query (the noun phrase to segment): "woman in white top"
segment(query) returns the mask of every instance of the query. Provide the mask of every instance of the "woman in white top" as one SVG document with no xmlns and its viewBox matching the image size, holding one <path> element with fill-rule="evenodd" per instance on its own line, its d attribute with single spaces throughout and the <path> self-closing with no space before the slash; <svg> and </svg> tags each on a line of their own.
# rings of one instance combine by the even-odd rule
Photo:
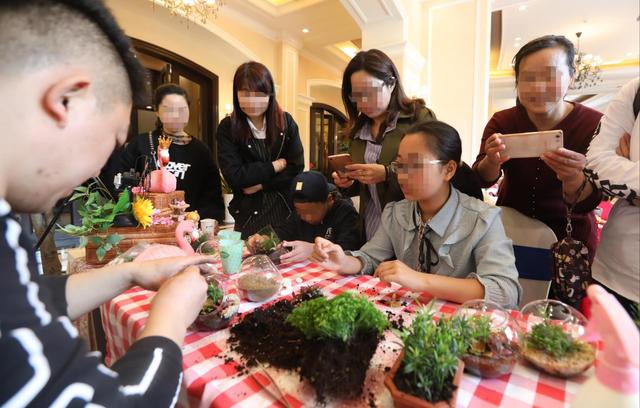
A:
<svg viewBox="0 0 640 408">
<path fill-rule="evenodd" d="M 610 103 L 596 131 L 587 154 L 587 172 L 598 186 L 607 193 L 618 198 L 601 233 L 601 239 L 592 268 L 593 278 L 616 294 L 618 299 L 629 312 L 638 312 L 632 304 L 640 302 L 640 199 L 637 195 L 640 191 L 640 123 L 639 115 L 640 107 L 640 79 L 636 78 L 623 86 L 616 96 Z"/>
</svg>

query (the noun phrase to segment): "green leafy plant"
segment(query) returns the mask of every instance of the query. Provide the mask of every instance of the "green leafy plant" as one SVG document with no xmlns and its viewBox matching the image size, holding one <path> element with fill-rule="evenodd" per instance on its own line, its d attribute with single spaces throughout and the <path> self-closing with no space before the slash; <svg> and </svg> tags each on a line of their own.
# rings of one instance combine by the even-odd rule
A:
<svg viewBox="0 0 640 408">
<path fill-rule="evenodd" d="M 123 214 L 127 214 L 131 212 L 131 204 L 128 191 L 124 191 L 119 197 L 117 203 L 112 199 L 110 193 L 96 182 L 84 186 L 76 187 L 70 201 L 78 201 L 78 213 L 82 218 L 82 225 L 79 226 L 71 224 L 64 226 L 58 225 L 59 230 L 72 236 L 80 237 L 80 245 L 83 246 L 90 242 L 97 247 L 96 254 L 99 260 L 103 259 L 107 252 L 114 248 L 117 248 L 117 244 L 122 240 L 122 236 L 116 233 L 102 237 L 94 234 L 105 232 L 108 228 L 112 226 L 116 216 Z"/>
<path fill-rule="evenodd" d="M 394 381 L 398 388 L 415 396 L 431 402 L 446 401 L 451 398 L 456 387 L 453 383 L 453 378 L 457 370 L 459 359 L 469 348 L 469 340 L 472 330 L 467 319 L 460 316 L 439 319 L 437 323 L 433 322 L 433 313 L 429 310 L 421 309 L 416 315 L 410 327 L 398 332 L 404 346 L 404 356 L 399 370 Z"/>
<path fill-rule="evenodd" d="M 219 306 L 222 301 L 224 296 L 222 289 L 214 282 L 210 282 L 208 286 L 207 293 L 207 298 L 201 310 L 201 314 L 207 314 L 212 312 Z"/>
<path fill-rule="evenodd" d="M 485 353 L 491 338 L 491 320 L 489 316 L 480 316 L 476 315 L 469 319 L 469 323 L 470 335 L 469 339 L 470 345 L 468 352 L 475 355 L 481 355 Z"/>
<path fill-rule="evenodd" d="M 205 233 L 203 233 L 203 234 L 199 236 L 199 238 L 191 242 L 191 246 L 194 250 L 194 251 L 198 249 L 202 244 L 210 240 L 209 234 Z M 208 254 L 215 252 L 212 250 L 209 252 L 204 252 Z"/>
<path fill-rule="evenodd" d="M 557 359 L 573 354 L 580 349 L 579 343 L 573 339 L 570 335 L 564 332 L 561 326 L 546 321 L 532 327 L 531 333 L 527 337 L 527 346 L 536 349 L 543 351 Z"/>
<path fill-rule="evenodd" d="M 302 331 L 307 338 L 330 338 L 339 339 L 346 342 L 358 331 L 373 331 L 381 334 L 388 326 L 388 321 L 383 313 L 379 311 L 369 302 L 365 296 L 354 294 L 350 292 L 344 292 L 330 300 L 323 297 L 314 299 L 304 302 L 297 306 L 287 318 L 288 323 Z"/>
</svg>

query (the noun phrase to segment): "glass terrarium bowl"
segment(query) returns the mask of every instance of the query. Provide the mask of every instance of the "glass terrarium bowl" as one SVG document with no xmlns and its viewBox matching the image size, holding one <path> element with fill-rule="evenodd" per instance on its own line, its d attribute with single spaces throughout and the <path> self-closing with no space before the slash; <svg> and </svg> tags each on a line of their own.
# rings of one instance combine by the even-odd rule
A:
<svg viewBox="0 0 640 408">
<path fill-rule="evenodd" d="M 282 277 L 278 269 L 267 255 L 254 255 L 247 258 L 242 264 L 242 273 L 238 279 L 237 286 L 242 296 L 247 299 L 253 302 L 263 302 L 275 296 L 280 290 L 282 283 Z"/>
<path fill-rule="evenodd" d="M 213 256 L 213 262 L 220 262 L 220 253 L 217 240 L 208 240 L 201 243 L 196 250 L 197 254 Z M 211 263 L 207 263 L 199 265 L 202 275 L 208 275 L 217 274 L 219 271 L 215 264 Z"/>
<path fill-rule="evenodd" d="M 290 251 L 290 249 L 282 245 L 282 242 L 271 225 L 267 225 L 247 240 L 246 246 L 251 255 L 258 255 L 260 254 L 267 255 L 274 265 L 278 265 L 281 263 L 280 256 Z"/>
<path fill-rule="evenodd" d="M 240 303 L 240 299 L 237 294 L 231 292 L 231 282 L 216 275 L 209 275 L 205 277 L 208 285 L 207 292 L 207 299 L 195 321 L 191 326 L 191 330 L 200 331 L 206 331 L 217 330 L 228 326 L 231 321 L 238 311 Z"/>
<path fill-rule="evenodd" d="M 572 338 L 577 339 L 584 335 L 587 322 L 586 318 L 581 312 L 569 305 L 557 300 L 545 299 L 530 302 L 521 308 L 521 314 L 523 318 L 520 325 L 521 333 L 525 334 L 529 332 L 534 325 L 545 321 L 549 321 L 562 327 L 564 331 L 572 336 Z"/>
<path fill-rule="evenodd" d="M 529 303 L 523 307 L 521 311 L 522 317 L 520 325 L 521 348 L 524 359 L 537 368 L 549 374 L 562 377 L 571 377 L 582 373 L 592 365 L 595 359 L 596 350 L 595 345 L 579 340 L 585 334 L 587 319 L 583 314 L 574 308 L 562 302 L 555 300 L 538 300 Z M 539 347 L 545 344 L 545 348 Z"/>
<path fill-rule="evenodd" d="M 473 340 L 468 351 L 462 358 L 465 364 L 465 370 L 477 376 L 488 378 L 495 378 L 510 373 L 519 359 L 519 340 L 517 323 L 512 317 L 509 311 L 493 302 L 479 299 L 465 302 L 456 310 L 456 315 L 466 317 L 473 333 Z"/>
</svg>

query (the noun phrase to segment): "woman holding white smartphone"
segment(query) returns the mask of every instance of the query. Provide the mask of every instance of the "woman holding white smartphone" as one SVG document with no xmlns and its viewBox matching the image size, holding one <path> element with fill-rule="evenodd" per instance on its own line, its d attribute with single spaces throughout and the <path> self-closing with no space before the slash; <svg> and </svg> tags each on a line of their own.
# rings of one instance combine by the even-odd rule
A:
<svg viewBox="0 0 640 408">
<path fill-rule="evenodd" d="M 512 207 L 528 216 L 541 220 L 553 230 L 559 240 L 566 236 L 566 204 L 578 201 L 572 217 L 573 237 L 585 243 L 589 249 L 591 261 L 594 255 L 597 242 L 597 228 L 593 211 L 601 200 L 601 195 L 587 180 L 583 172 L 585 166 L 587 149 L 602 114 L 579 103 L 564 100 L 575 73 L 574 59 L 575 49 L 572 43 L 563 36 L 549 35 L 532 40 L 520 49 L 514 58 L 514 66 L 518 99 L 515 107 L 495 113 L 485 127 L 480 152 L 473 167 L 485 187 L 491 186 L 504 174 L 499 188 L 497 205 Z M 505 153 L 505 134 L 557 130 L 563 131 L 564 147 L 544 153 L 538 157 L 512 159 Z M 580 197 L 575 197 L 581 189 Z"/>
</svg>

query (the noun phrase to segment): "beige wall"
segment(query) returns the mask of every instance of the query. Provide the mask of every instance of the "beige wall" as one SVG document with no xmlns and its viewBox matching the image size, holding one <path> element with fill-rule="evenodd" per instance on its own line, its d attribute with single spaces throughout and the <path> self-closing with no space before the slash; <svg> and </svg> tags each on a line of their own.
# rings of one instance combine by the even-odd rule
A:
<svg viewBox="0 0 640 408">
<path fill-rule="evenodd" d="M 311 100 L 309 81 L 319 80 L 339 83 L 343 67 L 330 68 L 321 63 L 299 55 L 296 49 L 278 40 L 272 39 L 246 28 L 246 24 L 242 24 L 221 13 L 218 18 L 210 21 L 204 26 L 170 14 L 166 9 L 147 0 L 106 0 L 107 5 L 111 8 L 116 18 L 129 36 L 160 46 L 196 63 L 219 76 L 219 120 L 226 115 L 226 105 L 232 104 L 232 82 L 234 72 L 240 64 L 250 60 L 256 60 L 266 65 L 272 73 L 277 89 L 278 100 L 282 102 L 287 101 L 287 108 L 299 124 L 301 135 L 305 149 L 308 150 L 309 140 L 309 128 L 307 107 Z M 343 109 L 334 91 L 316 90 L 318 101 Z M 283 49 L 289 50 L 288 56 L 283 54 Z M 289 65 L 283 69 L 283 60 Z"/>
</svg>

